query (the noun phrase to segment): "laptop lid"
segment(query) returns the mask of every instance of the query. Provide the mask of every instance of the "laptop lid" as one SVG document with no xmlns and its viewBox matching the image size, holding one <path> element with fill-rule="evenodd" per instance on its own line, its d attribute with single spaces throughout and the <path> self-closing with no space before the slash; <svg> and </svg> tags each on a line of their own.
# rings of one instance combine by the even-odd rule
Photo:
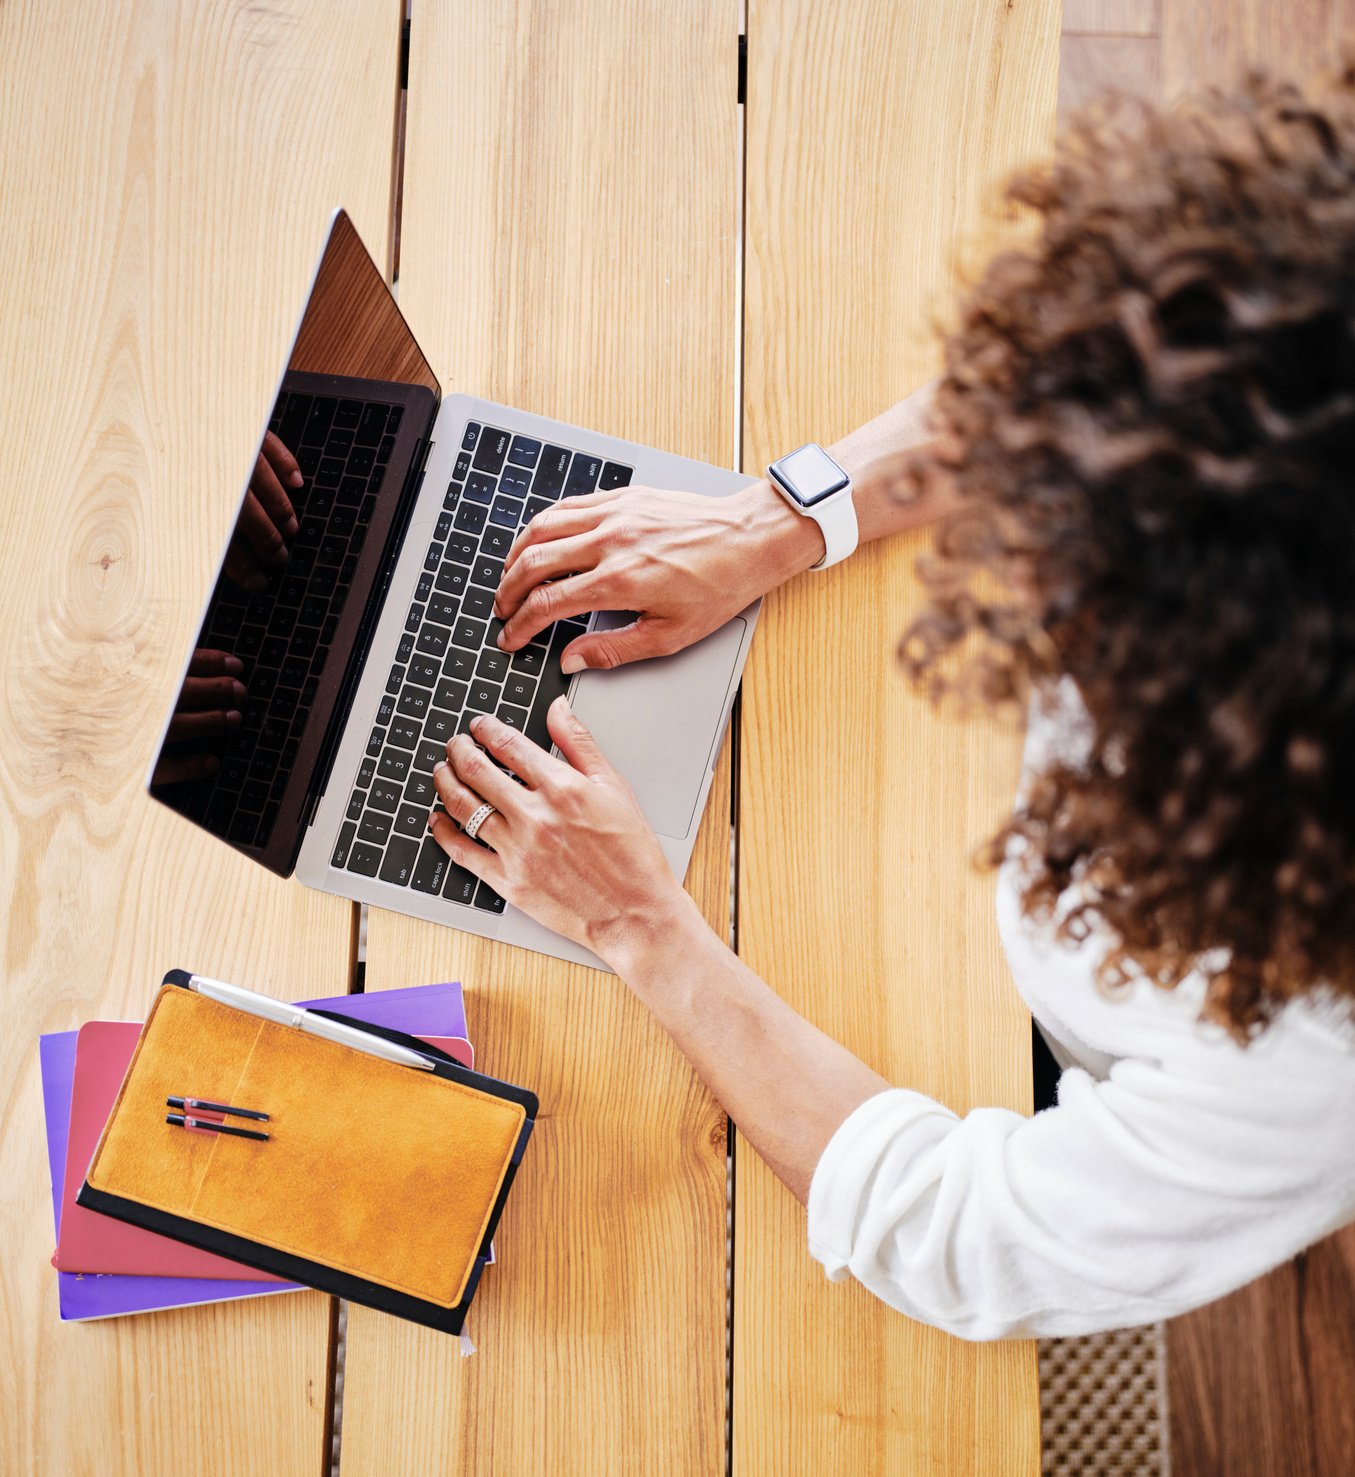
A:
<svg viewBox="0 0 1355 1477">
<path fill-rule="evenodd" d="M 279 874 L 290 874 L 337 745 L 418 490 L 441 393 L 438 382 L 346 212 L 334 215 L 292 347 L 258 439 L 207 608 L 188 646 L 181 682 L 162 732 L 147 782 L 151 796 Z"/>
</svg>

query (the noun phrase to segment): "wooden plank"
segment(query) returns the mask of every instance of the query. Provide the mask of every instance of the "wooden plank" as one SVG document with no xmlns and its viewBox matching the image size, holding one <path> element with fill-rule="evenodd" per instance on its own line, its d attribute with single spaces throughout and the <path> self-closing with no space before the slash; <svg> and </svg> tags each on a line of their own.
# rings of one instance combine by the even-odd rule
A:
<svg viewBox="0 0 1355 1477">
<path fill-rule="evenodd" d="M 738 134 L 736 3 L 477 2 L 417 9 L 413 23 L 400 301 L 447 391 L 466 390 L 728 465 L 733 446 Z M 543 1111 L 498 1236 L 499 1264 L 488 1271 L 467 1324 L 481 1352 L 461 1361 L 455 1341 L 353 1308 L 349 1324 L 342 1453 L 344 1471 L 715 1473 L 724 1466 L 726 1120 L 672 1046 L 613 978 L 375 911 L 370 918 L 367 988 L 460 977 L 480 1066 L 537 1090 Z M 727 927 L 730 774 L 721 766 L 687 882 L 718 929 Z"/>
<path fill-rule="evenodd" d="M 279 994 L 340 992 L 348 982 L 352 908 L 269 876 L 148 801 L 141 788 L 160 721 L 203 601 L 333 202 L 346 201 L 369 239 L 385 252 L 400 18 L 394 0 L 302 0 L 245 11 L 233 5 L 147 6 L 111 0 L 56 13 L 34 3 L 0 8 L 0 116 L 6 141 L 0 172 L 8 223 L 0 238 L 0 317 L 5 325 L 5 393 L 0 402 L 0 545 L 6 552 L 0 616 L 0 880 L 3 884 L 3 1032 L 0 1037 L 4 1377 L 0 1382 L 0 1470 L 51 1473 L 319 1472 L 324 1431 L 329 1300 L 313 1293 L 83 1326 L 58 1324 L 36 1037 L 95 1017 L 140 1018 L 165 967 L 190 964 Z"/>
<path fill-rule="evenodd" d="M 1248 69 L 1259 66 L 1303 80 L 1316 71 L 1337 64 L 1341 46 L 1355 30 L 1355 0 L 1238 0 L 1234 3 L 1202 5 L 1191 0 L 1164 0 L 1161 24 L 1164 93 L 1167 99 L 1214 84 L 1229 85 Z"/>
<path fill-rule="evenodd" d="M 1060 118 L 1103 99 L 1108 93 L 1153 102 L 1160 100 L 1160 43 L 1157 37 L 1072 35 L 1062 36 L 1058 107 Z"/>
<path fill-rule="evenodd" d="M 1062 28 L 1065 38 L 1070 34 L 1141 36 L 1155 36 L 1159 28 L 1159 0 L 1063 0 Z"/>
<path fill-rule="evenodd" d="M 806 577 L 768 599 L 745 683 L 740 768 L 739 945 L 748 962 L 798 1009 L 892 1080 L 930 1092 L 960 1112 L 980 1103 L 1030 1109 L 1029 1019 L 1008 978 L 995 928 L 992 881 L 970 870 L 969 851 L 999 820 L 1015 788 L 1017 738 L 984 721 L 942 722 L 903 688 L 894 665 L 894 641 L 921 600 L 910 543 L 869 547 L 835 572 Z M 1059 12 L 1054 2 L 959 8 L 881 0 L 825 8 L 807 0 L 750 0 L 747 132 L 746 467 L 811 438 L 828 443 L 937 372 L 940 351 L 930 325 L 952 295 L 955 255 L 986 252 L 993 241 L 995 179 L 1048 148 L 1053 134 Z M 740 1144 L 735 1178 L 733 1471 L 738 1474 L 1035 1471 L 1040 1456 L 1034 1345 L 969 1346 L 891 1312 L 855 1285 L 829 1285 L 806 1251 L 804 1214 L 760 1161 Z"/>
<path fill-rule="evenodd" d="M 1172 1470 L 1179 1477 L 1340 1477 L 1355 1469 L 1355 1417 L 1349 1396 L 1355 1359 L 1355 1227 L 1348 1227 L 1279 1269 L 1225 1299 L 1168 1324 L 1169 1408 Z"/>
</svg>

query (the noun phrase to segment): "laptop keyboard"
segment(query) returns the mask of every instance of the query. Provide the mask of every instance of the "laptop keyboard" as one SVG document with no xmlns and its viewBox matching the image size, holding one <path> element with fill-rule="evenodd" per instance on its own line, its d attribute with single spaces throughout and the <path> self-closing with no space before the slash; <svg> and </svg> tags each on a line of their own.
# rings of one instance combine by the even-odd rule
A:
<svg viewBox="0 0 1355 1477">
<path fill-rule="evenodd" d="M 446 758 L 446 743 L 480 714 L 492 714 L 549 749 L 546 709 L 569 685 L 558 665 L 563 648 L 587 627 L 583 618 L 555 623 L 516 654 L 501 652 L 495 643 L 503 624 L 493 616 L 493 602 L 505 558 L 519 530 L 538 513 L 562 498 L 630 484 L 632 468 L 471 421 L 466 427 L 440 517 L 424 557 L 422 571 L 331 860 L 331 866 L 494 913 L 502 913 L 505 900 L 466 870 L 454 865 L 427 831 L 427 818 L 437 799 L 432 780 L 433 765 Z"/>
<path fill-rule="evenodd" d="M 402 415 L 402 405 L 283 392 L 276 403 L 269 427 L 293 451 L 306 481 L 301 490 L 288 492 L 299 523 L 287 564 L 263 592 L 249 593 L 224 577 L 214 597 L 199 645 L 221 648 L 240 657 L 246 665 L 248 693 L 239 730 L 226 747 L 210 789 L 201 795 L 202 821 L 211 831 L 241 845 L 267 845 L 357 566 Z"/>
</svg>

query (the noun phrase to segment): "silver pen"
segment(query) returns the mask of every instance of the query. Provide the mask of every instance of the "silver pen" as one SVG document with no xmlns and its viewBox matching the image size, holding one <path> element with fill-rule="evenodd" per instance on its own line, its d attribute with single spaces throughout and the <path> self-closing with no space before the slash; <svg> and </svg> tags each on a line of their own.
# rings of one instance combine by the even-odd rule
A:
<svg viewBox="0 0 1355 1477">
<path fill-rule="evenodd" d="M 346 1024 L 334 1021 L 307 1010 L 232 984 L 193 974 L 189 980 L 189 988 L 207 998 L 284 1026 L 301 1030 L 322 1038 L 400 1065 L 431 1071 L 435 1068 L 432 1060 L 404 1046 Z"/>
</svg>

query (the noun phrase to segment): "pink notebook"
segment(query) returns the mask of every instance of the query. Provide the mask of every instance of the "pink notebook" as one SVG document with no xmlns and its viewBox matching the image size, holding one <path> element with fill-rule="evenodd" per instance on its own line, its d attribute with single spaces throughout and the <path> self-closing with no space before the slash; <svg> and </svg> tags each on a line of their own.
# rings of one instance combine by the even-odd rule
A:
<svg viewBox="0 0 1355 1477">
<path fill-rule="evenodd" d="M 74 1201 L 115 1100 L 142 1029 L 140 1023 L 92 1022 L 80 1028 L 77 1044 L 59 1242 L 52 1264 L 62 1271 L 276 1282 L 282 1279 L 78 1206 Z M 463 1038 L 423 1037 L 467 1066 L 474 1066 L 470 1043 Z"/>
</svg>

